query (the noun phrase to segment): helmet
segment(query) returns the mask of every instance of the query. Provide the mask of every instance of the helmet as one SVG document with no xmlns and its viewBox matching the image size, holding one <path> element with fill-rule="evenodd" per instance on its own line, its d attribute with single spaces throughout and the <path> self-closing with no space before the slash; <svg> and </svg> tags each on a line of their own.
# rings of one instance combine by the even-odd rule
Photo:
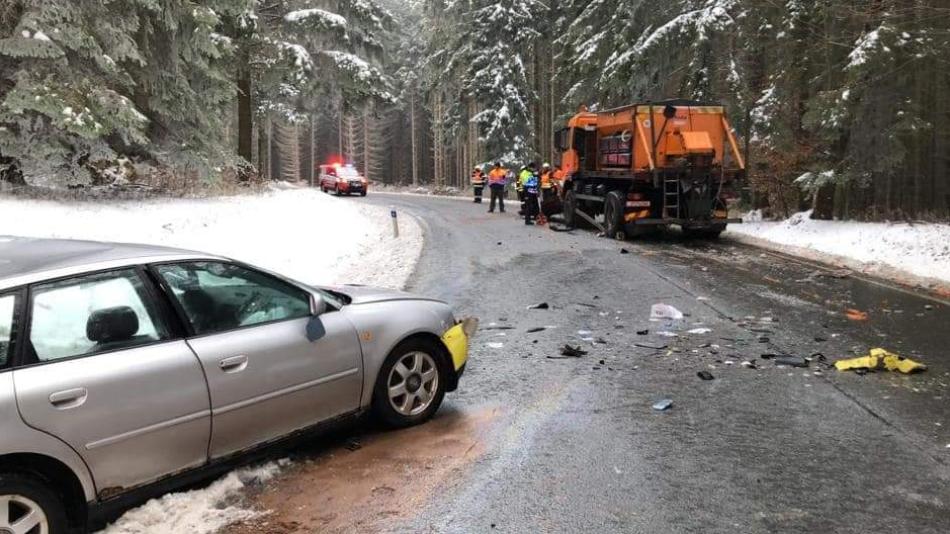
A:
<svg viewBox="0 0 950 534">
<path fill-rule="evenodd" d="M 550 163 L 544 163 L 542 166 L 542 168 L 548 169 L 552 167 L 551 166 Z"/>
</svg>

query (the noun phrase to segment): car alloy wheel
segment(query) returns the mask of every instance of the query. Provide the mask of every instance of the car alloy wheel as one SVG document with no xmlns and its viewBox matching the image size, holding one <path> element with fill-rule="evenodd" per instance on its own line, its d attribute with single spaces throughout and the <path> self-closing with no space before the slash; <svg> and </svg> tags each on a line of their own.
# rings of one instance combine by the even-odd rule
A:
<svg viewBox="0 0 950 534">
<path fill-rule="evenodd" d="M 439 386 L 439 371 L 432 356 L 424 352 L 414 351 L 402 356 L 392 368 L 387 381 L 389 402 L 393 409 L 398 413 L 404 416 L 415 416 L 427 410 L 436 396 Z"/>
<path fill-rule="evenodd" d="M 14 494 L 12 495 L 0 495 L 0 534 L 48 534 L 50 530 L 50 523 L 42 507 L 34 501 L 26 497 Z"/>
</svg>

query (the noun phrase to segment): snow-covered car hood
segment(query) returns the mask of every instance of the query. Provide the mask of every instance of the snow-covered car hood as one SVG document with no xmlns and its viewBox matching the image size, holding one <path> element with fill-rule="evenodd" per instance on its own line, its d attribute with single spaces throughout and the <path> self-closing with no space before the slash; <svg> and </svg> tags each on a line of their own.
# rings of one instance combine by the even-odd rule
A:
<svg viewBox="0 0 950 534">
<path fill-rule="evenodd" d="M 355 305 L 379 302 L 412 300 L 437 302 L 445 304 L 445 302 L 437 299 L 425 297 L 406 292 L 396 290 L 356 285 L 345 285 L 341 286 L 330 286 L 323 288 L 339 293 L 347 295 L 351 300 L 351 305 Z"/>
</svg>

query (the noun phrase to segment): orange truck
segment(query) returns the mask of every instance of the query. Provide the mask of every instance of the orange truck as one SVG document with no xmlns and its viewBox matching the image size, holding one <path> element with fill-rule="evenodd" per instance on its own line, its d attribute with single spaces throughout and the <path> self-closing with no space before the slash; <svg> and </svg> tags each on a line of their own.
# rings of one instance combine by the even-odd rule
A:
<svg viewBox="0 0 950 534">
<path fill-rule="evenodd" d="M 731 223 L 740 223 L 742 219 L 728 219 L 727 202 L 735 196 L 733 185 L 745 175 L 745 163 L 722 105 L 688 100 L 667 100 L 626 106 L 599 112 L 589 112 L 583 106 L 555 136 L 555 144 L 560 152 L 559 173 L 564 185 L 560 189 L 561 206 L 565 222 L 571 228 L 582 218 L 600 229 L 609 237 L 621 239 L 661 227 L 679 225 L 687 235 L 716 237 Z"/>
</svg>

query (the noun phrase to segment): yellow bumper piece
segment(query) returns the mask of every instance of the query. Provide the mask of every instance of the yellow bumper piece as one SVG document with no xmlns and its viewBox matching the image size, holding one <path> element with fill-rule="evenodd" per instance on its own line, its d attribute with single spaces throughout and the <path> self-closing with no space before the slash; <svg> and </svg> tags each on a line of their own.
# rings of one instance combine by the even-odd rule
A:
<svg viewBox="0 0 950 534">
<path fill-rule="evenodd" d="M 442 337 L 443 342 L 449 351 L 456 372 L 464 366 L 468 359 L 469 340 L 477 327 L 477 320 L 472 318 L 468 318 L 457 324 L 445 332 Z"/>
<path fill-rule="evenodd" d="M 839 360 L 835 362 L 835 367 L 840 371 L 859 369 L 885 369 L 889 371 L 895 371 L 907 374 L 923 371 L 927 369 L 926 365 L 920 363 L 889 352 L 881 348 L 875 348 L 870 351 L 869 355 L 851 359 Z"/>
</svg>

